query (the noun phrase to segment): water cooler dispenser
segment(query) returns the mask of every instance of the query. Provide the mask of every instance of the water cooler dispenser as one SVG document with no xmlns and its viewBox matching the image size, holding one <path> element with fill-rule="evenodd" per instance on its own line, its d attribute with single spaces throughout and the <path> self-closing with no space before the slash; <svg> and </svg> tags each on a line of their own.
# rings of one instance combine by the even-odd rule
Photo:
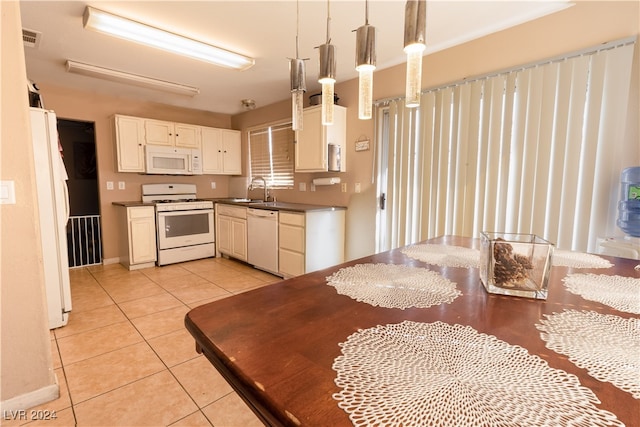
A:
<svg viewBox="0 0 640 427">
<path fill-rule="evenodd" d="M 623 170 L 621 174 L 621 190 L 620 199 L 618 205 L 618 218 L 615 224 L 627 235 L 619 238 L 615 237 L 603 238 L 598 239 L 598 249 L 601 254 L 636 259 L 640 259 L 640 167 L 630 167 Z"/>
</svg>

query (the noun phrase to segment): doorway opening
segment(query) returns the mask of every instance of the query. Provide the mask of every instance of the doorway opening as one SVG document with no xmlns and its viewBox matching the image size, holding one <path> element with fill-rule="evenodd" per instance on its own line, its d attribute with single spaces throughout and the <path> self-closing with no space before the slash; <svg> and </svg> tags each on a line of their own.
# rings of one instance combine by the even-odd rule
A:
<svg viewBox="0 0 640 427">
<path fill-rule="evenodd" d="M 95 126 L 93 122 L 62 119 L 58 119 L 57 123 L 60 141 L 63 151 L 63 159 L 68 176 L 69 221 L 67 227 L 68 254 L 70 267 L 78 267 L 98 264 L 102 263 L 101 227 L 97 172 L 95 133 Z"/>
</svg>

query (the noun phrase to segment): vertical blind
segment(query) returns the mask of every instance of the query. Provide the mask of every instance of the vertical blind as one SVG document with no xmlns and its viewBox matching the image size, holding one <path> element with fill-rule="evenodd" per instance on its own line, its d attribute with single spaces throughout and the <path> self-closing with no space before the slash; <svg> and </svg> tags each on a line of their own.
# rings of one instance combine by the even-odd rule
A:
<svg viewBox="0 0 640 427">
<path fill-rule="evenodd" d="M 629 40 L 589 52 L 425 92 L 418 109 L 405 109 L 403 99 L 377 103 L 377 108 L 383 124 L 376 140 L 387 143 L 388 163 L 384 179 L 379 180 L 380 192 L 387 194 L 387 212 L 378 232 L 386 235 L 384 250 L 443 235 L 479 236 L 481 231 L 499 231 L 536 234 L 556 243 L 557 247 L 570 250 L 595 251 L 597 237 L 614 234 L 620 171 L 640 160 L 638 141 L 629 143 L 624 137 L 631 84 L 631 72 L 635 42 Z"/>
<path fill-rule="evenodd" d="M 249 133 L 250 160 L 251 166 L 251 178 L 259 176 L 263 177 L 270 188 L 292 188 L 294 185 L 294 170 L 293 166 L 294 142 L 295 134 L 292 130 L 291 123 L 289 123 L 252 130 Z"/>
</svg>

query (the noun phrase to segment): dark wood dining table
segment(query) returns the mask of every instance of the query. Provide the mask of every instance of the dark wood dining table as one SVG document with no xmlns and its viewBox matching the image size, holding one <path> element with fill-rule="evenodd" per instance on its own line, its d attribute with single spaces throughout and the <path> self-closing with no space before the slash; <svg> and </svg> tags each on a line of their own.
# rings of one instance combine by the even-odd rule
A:
<svg viewBox="0 0 640 427">
<path fill-rule="evenodd" d="M 593 391 L 601 403 L 595 406 L 613 413 L 628 426 L 640 426 L 640 400 L 609 383 L 595 379 L 564 356 L 547 348 L 535 325 L 547 315 L 568 309 L 593 311 L 604 314 L 613 314 L 626 319 L 639 317 L 583 298 L 568 291 L 562 283 L 563 277 L 572 272 L 614 275 L 640 278 L 637 260 L 601 256 L 615 265 L 606 269 L 576 269 L 553 266 L 550 273 L 548 298 L 543 300 L 488 294 L 482 285 L 477 268 L 442 267 L 412 259 L 395 249 L 283 281 L 194 308 L 186 315 L 185 326 L 196 340 L 196 349 L 203 353 L 266 425 L 347 426 L 352 424 L 346 412 L 340 408 L 332 395 L 341 391 L 334 382 L 337 373 L 331 368 L 335 359 L 341 355 L 340 343 L 359 330 L 409 320 L 417 322 L 440 322 L 470 326 L 481 333 L 492 335 L 512 345 L 524 347 L 529 353 L 545 360 L 551 368 L 563 370 L 578 377 L 581 384 Z M 342 268 L 365 263 L 397 264 L 430 269 L 455 282 L 462 294 L 452 302 L 424 308 L 397 309 L 374 306 L 337 293 L 334 287 L 327 285 L 327 277 Z M 480 240 L 446 235 L 422 243 L 460 246 L 479 249 Z"/>
</svg>

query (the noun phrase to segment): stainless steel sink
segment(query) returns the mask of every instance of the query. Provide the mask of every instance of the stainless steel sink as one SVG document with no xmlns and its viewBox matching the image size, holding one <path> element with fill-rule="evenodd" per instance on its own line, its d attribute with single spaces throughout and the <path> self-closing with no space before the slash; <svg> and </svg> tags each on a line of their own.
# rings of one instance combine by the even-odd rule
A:
<svg viewBox="0 0 640 427">
<path fill-rule="evenodd" d="M 291 203 L 281 202 L 276 202 L 270 201 L 272 202 L 261 202 L 258 204 L 262 207 L 276 207 L 274 208 L 282 207 L 286 207 L 291 205 Z"/>
<path fill-rule="evenodd" d="M 263 203 L 263 201 L 259 199 L 238 198 L 229 198 L 227 199 L 220 200 L 223 202 L 238 203 Z"/>
</svg>

